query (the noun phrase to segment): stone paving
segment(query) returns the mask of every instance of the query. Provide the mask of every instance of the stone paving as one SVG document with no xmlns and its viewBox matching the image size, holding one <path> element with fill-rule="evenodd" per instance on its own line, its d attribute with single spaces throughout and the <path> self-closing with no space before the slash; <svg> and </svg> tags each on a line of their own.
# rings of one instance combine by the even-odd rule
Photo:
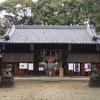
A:
<svg viewBox="0 0 100 100">
<path fill-rule="evenodd" d="M 54 77 L 42 76 L 34 77 L 30 76 L 32 77 L 28 76 L 30 77 L 16 77 L 13 79 L 18 80 L 30 80 L 43 81 L 60 81 L 73 80 L 89 80 L 89 77 L 85 77 L 79 76 L 81 77 L 74 77 L 76 76 L 72 77 L 65 77 L 53 76 Z"/>
</svg>

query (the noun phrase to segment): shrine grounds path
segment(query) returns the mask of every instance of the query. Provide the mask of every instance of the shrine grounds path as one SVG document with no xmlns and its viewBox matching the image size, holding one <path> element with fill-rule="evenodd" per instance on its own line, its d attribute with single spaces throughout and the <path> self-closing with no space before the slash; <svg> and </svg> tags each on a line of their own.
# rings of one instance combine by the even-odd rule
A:
<svg viewBox="0 0 100 100">
<path fill-rule="evenodd" d="M 14 78 L 15 84 L 15 86 L 10 88 L 0 88 L 0 100 L 100 100 L 100 87 L 88 87 L 88 84 L 89 78 L 79 78 L 65 77 L 61 78 L 57 77 L 26 77 L 16 77 Z"/>
</svg>

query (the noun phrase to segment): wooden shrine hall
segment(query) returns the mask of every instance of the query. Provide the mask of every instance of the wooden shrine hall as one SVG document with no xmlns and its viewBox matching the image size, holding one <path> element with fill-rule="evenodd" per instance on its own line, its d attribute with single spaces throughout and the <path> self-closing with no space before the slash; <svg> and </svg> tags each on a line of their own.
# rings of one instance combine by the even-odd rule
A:
<svg viewBox="0 0 100 100">
<path fill-rule="evenodd" d="M 11 64 L 12 66 L 12 74 L 15 76 L 59 76 L 60 70 L 58 69 L 62 68 L 62 72 L 61 72 L 63 76 L 90 76 L 91 74 L 91 67 L 94 63 L 99 70 L 100 68 L 100 39 L 98 35 L 96 34 L 94 26 L 87 25 L 79 26 L 50 26 L 46 25 L 42 26 L 26 25 L 11 25 L 13 26 L 9 26 L 6 32 L 3 36 L 0 37 L 0 75 L 2 75 L 2 70 L 8 65 L 6 64 Z"/>
</svg>

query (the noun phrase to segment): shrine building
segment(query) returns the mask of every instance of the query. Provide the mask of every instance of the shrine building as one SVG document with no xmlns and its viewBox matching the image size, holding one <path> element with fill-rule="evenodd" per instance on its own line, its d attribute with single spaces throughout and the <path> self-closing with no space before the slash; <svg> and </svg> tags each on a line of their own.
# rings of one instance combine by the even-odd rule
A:
<svg viewBox="0 0 100 100">
<path fill-rule="evenodd" d="M 62 76 L 90 76 L 91 74 L 91 67 L 94 63 L 99 70 L 100 68 L 100 38 L 97 34 L 94 26 L 87 25 L 77 26 L 66 26 L 68 25 L 62 26 L 58 25 L 60 26 L 46 25 L 42 26 L 36 25 L 38 26 L 32 25 L 13 25 L 9 26 L 6 32 L 3 36 L 0 37 L 0 76 L 2 75 L 2 71 L 6 66 L 6 64 L 11 64 L 12 66 L 12 72 L 13 76 L 59 76 L 60 70 L 58 69 L 62 68 Z"/>
</svg>

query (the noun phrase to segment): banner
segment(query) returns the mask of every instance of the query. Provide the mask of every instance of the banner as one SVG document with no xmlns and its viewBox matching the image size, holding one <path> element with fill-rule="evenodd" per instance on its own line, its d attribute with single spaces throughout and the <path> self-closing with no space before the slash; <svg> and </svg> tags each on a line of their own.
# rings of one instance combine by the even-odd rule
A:
<svg viewBox="0 0 100 100">
<path fill-rule="evenodd" d="M 85 63 L 85 70 L 86 72 L 91 71 L 91 63 Z"/>
<path fill-rule="evenodd" d="M 80 63 L 74 63 L 74 72 L 79 72 L 80 70 Z"/>
</svg>

